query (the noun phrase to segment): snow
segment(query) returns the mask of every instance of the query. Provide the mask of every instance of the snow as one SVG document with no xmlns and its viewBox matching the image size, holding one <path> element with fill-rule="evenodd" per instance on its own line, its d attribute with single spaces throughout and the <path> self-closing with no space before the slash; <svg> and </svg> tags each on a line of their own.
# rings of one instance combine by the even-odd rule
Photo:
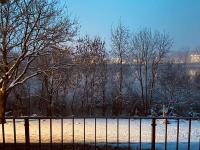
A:
<svg viewBox="0 0 200 150">
<path fill-rule="evenodd" d="M 85 119 L 85 139 L 86 143 L 95 143 L 95 119 Z M 117 143 L 117 119 L 107 119 L 107 139 L 108 143 Z M 74 119 L 74 139 L 76 143 L 82 143 L 84 140 L 84 119 Z M 96 119 L 96 138 L 98 143 L 104 143 L 106 140 L 106 119 Z M 72 142 L 73 133 L 72 119 L 63 119 L 63 130 L 64 142 L 68 143 Z M 119 143 L 128 143 L 128 119 L 119 119 Z M 141 137 L 142 143 L 151 143 L 151 120 L 146 119 L 142 121 L 142 135 Z M 52 119 L 52 139 L 55 144 L 61 142 L 61 119 Z M 135 119 L 130 119 L 130 137 L 131 143 L 139 143 L 139 120 Z M 46 119 L 41 121 L 41 139 L 44 144 L 50 142 L 50 120 Z M 188 139 L 188 134 L 189 122 L 186 120 L 180 120 L 179 142 L 187 145 Z M 30 119 L 30 141 L 33 143 L 39 143 L 39 135 L 38 120 Z M 169 143 L 174 143 L 170 146 L 177 144 L 176 143 L 177 124 L 176 120 L 169 120 L 170 124 L 168 124 L 168 135 L 167 139 Z M 165 139 L 165 125 L 162 120 L 157 120 L 156 123 L 157 124 L 156 129 L 156 142 L 159 147 L 159 143 L 164 143 Z M 191 130 L 191 145 L 194 143 L 198 144 L 200 137 L 200 120 L 193 120 Z M 25 143 L 24 124 L 24 120 L 19 118 L 16 122 L 16 133 L 17 143 Z M 5 125 L 5 139 L 6 143 L 14 143 L 13 132 L 13 121 L 8 119 Z M 0 142 L 2 142 L 2 131 L 0 128 Z"/>
</svg>

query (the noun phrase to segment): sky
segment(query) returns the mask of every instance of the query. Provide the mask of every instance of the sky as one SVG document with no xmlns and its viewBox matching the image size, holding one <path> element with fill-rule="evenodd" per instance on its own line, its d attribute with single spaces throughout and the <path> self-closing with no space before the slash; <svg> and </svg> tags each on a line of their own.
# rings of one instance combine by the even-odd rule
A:
<svg viewBox="0 0 200 150">
<path fill-rule="evenodd" d="M 106 41 L 108 46 L 110 45 L 111 28 L 116 26 L 120 21 L 132 31 L 137 31 L 144 28 L 150 28 L 154 31 L 167 32 L 173 40 L 173 45 L 172 50 L 178 50 L 193 49 L 200 46 L 200 0 L 67 0 L 67 10 L 72 16 L 77 18 L 81 26 L 80 31 L 80 35 L 84 35 L 87 34 L 93 36 L 97 35 L 102 37 Z"/>
</svg>

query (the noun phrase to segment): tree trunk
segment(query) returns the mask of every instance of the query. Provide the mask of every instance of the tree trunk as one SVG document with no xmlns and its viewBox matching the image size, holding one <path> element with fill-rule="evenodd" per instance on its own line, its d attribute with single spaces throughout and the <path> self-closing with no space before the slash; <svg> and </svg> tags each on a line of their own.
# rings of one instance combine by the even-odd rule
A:
<svg viewBox="0 0 200 150">
<path fill-rule="evenodd" d="M 105 116 L 106 114 L 106 107 L 105 100 L 106 102 L 105 97 L 105 88 L 104 90 L 105 86 L 104 85 L 103 89 L 102 93 L 103 91 L 103 98 L 102 96 L 103 100 L 102 111 L 102 115 Z"/>
<path fill-rule="evenodd" d="M 76 92 L 76 89 L 74 89 L 74 92 L 71 104 L 71 112 L 73 116 L 75 114 L 74 109 L 74 104 Z"/>
<path fill-rule="evenodd" d="M 145 105 L 144 92 L 143 80 L 142 73 L 142 65 L 140 61 L 139 68 L 139 79 L 141 90 L 141 94 L 142 102 L 144 110 L 143 112 L 145 115 L 146 110 L 145 107 L 146 109 Z"/>
<path fill-rule="evenodd" d="M 148 108 L 149 110 L 148 105 L 148 82 L 147 84 L 148 80 L 148 68 L 147 64 L 148 66 L 147 62 L 148 64 L 147 59 L 146 57 L 145 68 L 145 114 L 147 117 L 148 113 Z"/>
<path fill-rule="evenodd" d="M 122 90 L 123 86 L 122 88 L 123 78 L 123 63 L 122 56 L 119 57 L 121 57 L 120 62 L 120 85 L 119 90 L 121 96 L 122 94 Z"/>
<path fill-rule="evenodd" d="M 6 91 L 0 89 L 0 124 L 5 123 L 5 118 L 6 104 L 7 96 Z"/>
</svg>

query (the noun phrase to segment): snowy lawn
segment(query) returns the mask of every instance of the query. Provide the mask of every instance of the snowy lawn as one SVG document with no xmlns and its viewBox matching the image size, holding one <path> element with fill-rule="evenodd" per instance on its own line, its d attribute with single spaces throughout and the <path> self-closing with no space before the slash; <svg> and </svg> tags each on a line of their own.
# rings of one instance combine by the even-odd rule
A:
<svg viewBox="0 0 200 150">
<path fill-rule="evenodd" d="M 117 119 L 107 119 L 107 139 L 108 143 L 117 143 Z M 95 119 L 85 119 L 85 141 L 88 143 L 95 143 Z M 76 143 L 82 143 L 84 140 L 84 119 L 74 119 L 74 139 Z M 97 142 L 102 143 L 106 142 L 106 119 L 96 119 L 96 136 Z M 72 119 L 63 119 L 63 134 L 65 143 L 72 143 L 73 131 Z M 128 123 L 129 125 L 128 119 L 119 119 L 119 143 L 128 143 Z M 131 143 L 139 143 L 139 128 L 140 124 L 139 120 L 135 119 L 130 119 L 130 137 Z M 143 119 L 142 122 L 142 143 L 151 143 L 151 120 Z M 61 143 L 61 119 L 52 119 L 52 137 L 54 143 Z M 41 137 L 42 143 L 50 143 L 50 120 L 46 119 L 41 121 Z M 39 135 L 38 120 L 30 119 L 30 141 L 33 143 L 39 143 Z M 180 125 L 179 142 L 187 144 L 188 138 L 188 134 L 189 122 L 186 120 L 180 120 Z M 24 120 L 19 118 L 16 122 L 16 133 L 17 143 L 25 143 L 24 124 Z M 162 120 L 157 120 L 156 123 L 157 124 L 156 129 L 156 141 L 159 146 L 159 143 L 164 143 L 165 135 L 165 125 Z M 191 142 L 198 144 L 200 137 L 200 120 L 193 120 L 191 130 Z M 169 120 L 171 124 L 168 124 L 168 136 L 167 138 L 169 143 L 176 143 L 177 124 L 176 120 Z M 13 121 L 8 119 L 5 125 L 5 139 L 6 143 L 14 143 L 13 125 Z M 2 131 L 0 128 L 0 142 L 2 142 Z"/>
</svg>

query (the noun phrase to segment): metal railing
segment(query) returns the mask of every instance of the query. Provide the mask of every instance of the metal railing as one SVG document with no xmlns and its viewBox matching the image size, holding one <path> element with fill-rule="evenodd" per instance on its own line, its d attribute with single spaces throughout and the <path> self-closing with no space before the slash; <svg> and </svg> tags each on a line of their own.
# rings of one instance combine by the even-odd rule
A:
<svg viewBox="0 0 200 150">
<path fill-rule="evenodd" d="M 52 126 L 53 128 L 52 120 L 55 119 L 59 119 L 61 120 L 60 124 L 61 132 L 61 139 L 60 143 L 61 145 L 61 149 L 63 149 L 65 143 L 64 140 L 64 130 L 63 121 L 66 119 L 71 119 L 72 121 L 72 140 L 73 150 L 75 149 L 75 119 L 83 119 L 83 148 L 85 149 L 87 143 L 86 142 L 86 119 L 94 119 L 94 148 L 96 149 L 98 143 L 97 140 L 97 119 L 105 119 L 105 131 L 106 135 L 105 144 L 105 149 L 107 150 L 109 142 L 108 141 L 108 119 L 117 119 L 117 127 L 116 125 L 117 131 L 117 140 L 116 144 L 118 148 L 119 147 L 120 141 L 119 142 L 120 137 L 119 132 L 119 120 L 122 119 L 126 119 L 128 120 L 127 124 L 128 128 L 128 135 L 127 148 L 130 150 L 131 148 L 131 119 L 135 119 L 139 120 L 139 141 L 138 145 L 140 150 L 142 149 L 142 121 L 147 119 L 150 120 L 151 124 L 151 150 L 155 150 L 156 148 L 156 121 L 159 120 L 164 120 L 164 125 L 165 129 L 164 136 L 164 149 L 167 150 L 168 134 L 168 120 L 170 119 L 175 120 L 177 121 L 176 126 L 176 150 L 179 150 L 179 140 L 180 120 L 184 120 L 188 121 L 188 132 L 187 149 L 190 150 L 191 138 L 191 133 L 192 121 L 195 120 L 199 120 L 200 118 L 198 117 L 169 117 L 165 118 L 161 117 L 6 117 L 6 119 L 12 120 L 13 124 L 13 140 L 14 138 L 13 144 L 15 145 L 17 144 L 16 135 L 17 130 L 16 129 L 16 119 L 20 119 L 24 121 L 25 141 L 26 150 L 27 149 L 29 149 L 31 144 L 30 139 L 30 120 L 34 119 L 38 121 L 38 129 L 39 149 L 41 149 L 42 140 L 41 135 L 41 120 L 45 119 L 50 121 L 49 122 L 50 143 L 51 150 L 52 148 L 53 141 Z M 6 146 L 6 139 L 5 141 L 6 136 L 4 124 L 1 124 L 2 136 L 2 143 L 1 143 L 3 150 Z M 199 143 L 199 150 L 200 150 L 200 141 Z"/>
</svg>

